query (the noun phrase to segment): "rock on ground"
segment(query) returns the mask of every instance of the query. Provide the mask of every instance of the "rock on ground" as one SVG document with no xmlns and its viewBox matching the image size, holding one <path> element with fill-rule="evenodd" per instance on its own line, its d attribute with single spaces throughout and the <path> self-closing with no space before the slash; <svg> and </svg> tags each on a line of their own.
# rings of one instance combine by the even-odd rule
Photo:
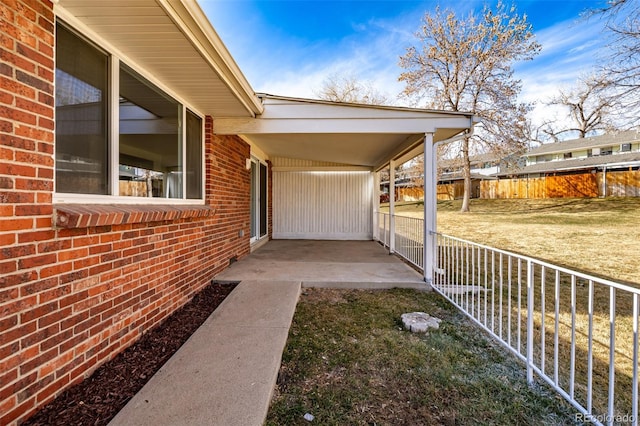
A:
<svg viewBox="0 0 640 426">
<path fill-rule="evenodd" d="M 405 328 L 413 332 L 418 332 L 423 333 L 427 332 L 429 328 L 438 329 L 441 319 L 433 317 L 426 313 L 422 312 L 414 312 L 402 314 L 401 318 Z"/>
</svg>

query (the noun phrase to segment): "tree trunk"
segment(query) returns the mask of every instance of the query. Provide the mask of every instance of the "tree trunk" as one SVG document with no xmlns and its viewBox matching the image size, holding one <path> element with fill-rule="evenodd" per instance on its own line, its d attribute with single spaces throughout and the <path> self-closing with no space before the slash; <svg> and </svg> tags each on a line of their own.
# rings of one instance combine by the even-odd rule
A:
<svg viewBox="0 0 640 426">
<path fill-rule="evenodd" d="M 465 137 L 462 142 L 463 165 L 464 181 L 464 189 L 462 206 L 460 212 L 470 212 L 471 182 L 471 168 L 469 156 L 469 137 Z"/>
</svg>

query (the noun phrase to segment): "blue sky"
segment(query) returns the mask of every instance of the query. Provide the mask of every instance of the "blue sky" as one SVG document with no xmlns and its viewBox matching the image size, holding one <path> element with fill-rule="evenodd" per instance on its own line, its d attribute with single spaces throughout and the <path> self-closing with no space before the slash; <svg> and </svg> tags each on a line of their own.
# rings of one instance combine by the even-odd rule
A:
<svg viewBox="0 0 640 426">
<path fill-rule="evenodd" d="M 415 35 L 425 11 L 433 11 L 438 3 L 443 8 L 450 8 L 463 15 L 472 10 L 481 11 L 485 0 L 380 0 L 320 1 L 297 0 L 200 0 L 199 3 L 252 86 L 256 91 L 279 95 L 314 98 L 329 75 L 352 75 L 371 84 L 378 90 L 395 99 L 404 87 L 397 79 L 402 70 L 398 65 L 398 59 L 408 47 L 416 43 Z M 586 74 L 606 51 L 601 20 L 580 18 L 585 9 L 602 7 L 606 0 L 514 0 L 518 13 L 526 14 L 542 47 L 542 53 L 532 61 L 515 65 L 516 75 L 523 83 L 522 101 L 539 103 L 532 116 L 537 122 L 554 117 L 558 112 L 540 104 L 556 93 L 559 87 L 570 87 L 579 76 Z"/>
</svg>

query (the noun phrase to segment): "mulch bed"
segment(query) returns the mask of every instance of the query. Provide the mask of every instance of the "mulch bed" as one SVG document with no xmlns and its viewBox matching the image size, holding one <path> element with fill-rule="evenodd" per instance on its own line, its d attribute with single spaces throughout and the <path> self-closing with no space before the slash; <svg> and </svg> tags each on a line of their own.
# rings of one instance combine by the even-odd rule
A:
<svg viewBox="0 0 640 426">
<path fill-rule="evenodd" d="M 106 425 L 200 326 L 235 287 L 237 283 L 228 284 L 212 283 L 201 291 L 189 302 L 156 327 L 146 333 L 135 343 L 113 359 L 100 367 L 87 379 L 66 391 L 27 420 L 23 425 Z"/>
</svg>

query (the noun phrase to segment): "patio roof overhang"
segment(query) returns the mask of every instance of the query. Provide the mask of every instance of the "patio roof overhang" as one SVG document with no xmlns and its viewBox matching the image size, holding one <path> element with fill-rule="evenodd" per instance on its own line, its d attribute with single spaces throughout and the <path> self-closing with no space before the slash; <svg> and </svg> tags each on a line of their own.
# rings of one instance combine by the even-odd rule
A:
<svg viewBox="0 0 640 426">
<path fill-rule="evenodd" d="M 191 107 L 203 114 L 219 117 L 252 117 L 263 112 L 263 107 L 260 101 L 197 2 L 193 0 L 117 0 L 99 1 L 77 0 L 54 0 L 55 15 L 89 35 L 95 35 L 95 39 L 110 46 L 131 66 L 137 66 L 189 103 Z"/>
<path fill-rule="evenodd" d="M 254 118 L 214 118 L 214 133 L 222 135 L 239 135 L 259 148 L 269 156 L 337 163 L 370 168 L 375 170 L 381 168 L 391 160 L 406 161 L 421 152 L 425 133 L 432 133 L 434 143 L 449 139 L 472 128 L 476 121 L 473 114 L 398 107 L 378 106 L 304 99 L 260 94 L 265 111 Z"/>
</svg>

